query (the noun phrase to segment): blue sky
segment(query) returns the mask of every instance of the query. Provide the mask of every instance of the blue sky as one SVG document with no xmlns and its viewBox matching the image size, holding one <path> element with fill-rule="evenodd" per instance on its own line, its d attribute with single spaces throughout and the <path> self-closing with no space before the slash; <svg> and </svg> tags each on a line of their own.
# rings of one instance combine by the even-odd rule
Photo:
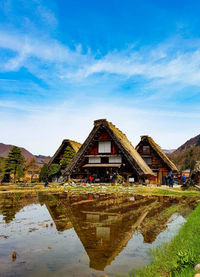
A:
<svg viewBox="0 0 200 277">
<path fill-rule="evenodd" d="M 70 1 L 66 0 L 49 1 L 35 0 L 0 0 L 0 141 L 1 142 L 23 146 L 36 154 L 53 154 L 58 146 L 64 138 L 71 138 L 83 143 L 93 125 L 93 120 L 100 118 L 106 118 L 126 133 L 131 142 L 136 145 L 143 134 L 150 134 L 162 148 L 176 148 L 191 137 L 200 133 L 200 19 L 200 5 L 199 1 L 176 0 L 172 1 L 134 0 L 89 0 Z"/>
</svg>

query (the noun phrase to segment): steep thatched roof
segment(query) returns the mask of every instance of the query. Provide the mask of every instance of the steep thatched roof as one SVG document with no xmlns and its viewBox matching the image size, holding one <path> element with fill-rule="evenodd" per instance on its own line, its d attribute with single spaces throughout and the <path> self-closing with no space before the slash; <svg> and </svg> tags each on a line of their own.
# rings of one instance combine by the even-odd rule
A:
<svg viewBox="0 0 200 277">
<path fill-rule="evenodd" d="M 88 137 L 83 144 L 69 166 L 65 169 L 64 175 L 68 175 L 72 173 L 73 170 L 77 165 L 88 148 L 94 137 L 99 130 L 102 126 L 105 130 L 106 129 L 109 134 L 126 158 L 140 176 L 143 175 L 155 175 L 153 172 L 146 163 L 141 157 L 132 145 L 130 141 L 129 141 L 124 133 L 123 133 L 110 122 L 109 122 L 105 119 L 101 119 L 99 120 L 95 120 L 94 122 L 94 126 L 91 132 Z"/>
<path fill-rule="evenodd" d="M 141 140 L 137 146 L 136 147 L 137 152 L 141 143 L 142 142 L 147 141 L 150 145 L 160 157 L 163 161 L 170 169 L 174 171 L 178 171 L 177 167 L 174 164 L 166 155 L 159 146 L 159 145 L 155 143 L 155 142 L 150 136 L 144 135 L 145 136 L 141 136 Z"/>
<path fill-rule="evenodd" d="M 60 153 L 63 149 L 63 148 L 67 146 L 64 145 L 68 145 L 72 147 L 76 153 L 77 153 L 81 146 L 81 144 L 75 141 L 67 139 L 64 139 L 62 142 L 62 143 L 51 159 L 50 158 L 49 165 L 53 163 L 55 159 Z"/>
<path fill-rule="evenodd" d="M 72 140 L 68 140 L 68 141 L 71 146 L 75 151 L 77 153 L 80 148 L 82 144 Z"/>
</svg>

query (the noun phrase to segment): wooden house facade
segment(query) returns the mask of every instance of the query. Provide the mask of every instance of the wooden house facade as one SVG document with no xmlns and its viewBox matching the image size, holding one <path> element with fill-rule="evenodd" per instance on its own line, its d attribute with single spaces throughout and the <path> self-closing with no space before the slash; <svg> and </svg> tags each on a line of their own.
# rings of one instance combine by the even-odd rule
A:
<svg viewBox="0 0 200 277">
<path fill-rule="evenodd" d="M 143 159 L 145 161 L 155 174 L 155 176 L 151 176 L 149 179 L 150 183 L 165 184 L 166 182 L 166 178 L 171 170 L 173 172 L 178 172 L 177 168 L 174 164 L 166 155 L 162 150 L 155 142 L 152 138 L 146 135 L 145 136 L 141 136 L 141 140 L 137 146 L 136 145 L 136 149 L 140 155 Z"/>
<path fill-rule="evenodd" d="M 94 120 L 94 126 L 91 132 L 79 150 L 69 166 L 65 169 L 64 176 L 82 180 L 88 180 L 89 178 L 97 182 L 113 182 L 113 180 L 118 175 L 122 176 L 126 180 L 131 178 L 135 182 L 141 182 L 150 176 L 154 177 L 154 174 L 135 149 L 127 138 L 125 134 L 123 133 L 110 122 L 109 123 L 106 119 Z"/>
<path fill-rule="evenodd" d="M 50 160 L 48 164 L 50 165 L 53 164 L 60 164 L 61 159 L 64 157 L 64 153 L 67 146 L 71 147 L 76 153 L 77 153 L 81 146 L 81 144 L 75 141 L 67 139 L 64 139 L 62 142 L 62 143 L 58 149 L 55 153 Z"/>
</svg>

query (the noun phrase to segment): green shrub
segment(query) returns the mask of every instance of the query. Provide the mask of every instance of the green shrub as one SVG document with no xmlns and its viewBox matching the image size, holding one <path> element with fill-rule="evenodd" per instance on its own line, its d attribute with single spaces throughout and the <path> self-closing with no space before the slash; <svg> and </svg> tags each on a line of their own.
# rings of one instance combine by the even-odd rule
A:
<svg viewBox="0 0 200 277">
<path fill-rule="evenodd" d="M 182 250 L 178 251 L 177 256 L 176 254 L 177 258 L 175 261 L 175 265 L 174 263 L 172 270 L 171 271 L 171 276 L 173 277 L 177 276 L 177 273 L 188 268 L 194 267 L 195 263 L 196 263 L 196 259 L 194 254 L 192 250 L 189 249 L 184 251 Z"/>
</svg>

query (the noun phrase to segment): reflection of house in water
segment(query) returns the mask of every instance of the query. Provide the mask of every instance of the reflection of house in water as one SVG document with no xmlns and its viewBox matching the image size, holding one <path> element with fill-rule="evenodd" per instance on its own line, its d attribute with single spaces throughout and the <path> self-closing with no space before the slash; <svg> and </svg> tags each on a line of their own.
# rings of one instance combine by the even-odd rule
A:
<svg viewBox="0 0 200 277">
<path fill-rule="evenodd" d="M 172 214 L 180 208 L 187 207 L 194 205 L 195 201 L 191 199 L 186 201 L 184 199 L 167 197 L 151 196 L 146 197 L 137 195 L 133 197 L 129 195 L 102 195 L 98 194 L 90 195 L 72 195 L 63 194 L 59 195 L 40 196 L 41 203 L 45 203 L 59 231 L 67 230 L 73 226 L 74 229 L 82 243 L 90 259 L 90 267 L 98 270 L 102 270 L 114 260 L 117 255 L 121 252 L 133 235 L 137 229 L 144 237 L 144 242 L 151 243 L 155 240 L 159 233 L 167 227 L 166 223 Z"/>
<path fill-rule="evenodd" d="M 64 231 L 69 229 L 73 227 L 71 222 L 67 214 L 68 214 L 66 207 L 65 201 L 66 199 L 66 195 L 64 194 L 59 195 L 41 193 L 39 195 L 39 200 L 41 205 L 45 204 L 56 226 L 56 229 L 59 231 Z"/>
<path fill-rule="evenodd" d="M 121 252 L 133 235 L 136 230 L 143 235 L 145 243 L 151 243 L 155 240 L 159 233 L 166 229 L 168 221 L 172 214 L 176 212 L 180 213 L 184 216 L 188 214 L 188 211 L 196 205 L 196 200 L 189 198 L 178 198 L 158 196 L 146 196 L 123 194 L 119 195 L 113 194 L 84 194 L 80 195 L 63 193 L 61 194 L 53 194 L 40 192 L 39 194 L 35 193 L 4 194 L 0 196 L 0 214 L 3 214 L 5 222 L 8 223 L 14 219 L 16 213 L 26 206 L 35 203 L 45 204 L 55 224 L 58 231 L 62 231 L 67 230 L 73 227 L 83 245 L 90 260 L 90 267 L 98 270 L 102 270 L 114 260 L 117 255 Z"/>
</svg>

